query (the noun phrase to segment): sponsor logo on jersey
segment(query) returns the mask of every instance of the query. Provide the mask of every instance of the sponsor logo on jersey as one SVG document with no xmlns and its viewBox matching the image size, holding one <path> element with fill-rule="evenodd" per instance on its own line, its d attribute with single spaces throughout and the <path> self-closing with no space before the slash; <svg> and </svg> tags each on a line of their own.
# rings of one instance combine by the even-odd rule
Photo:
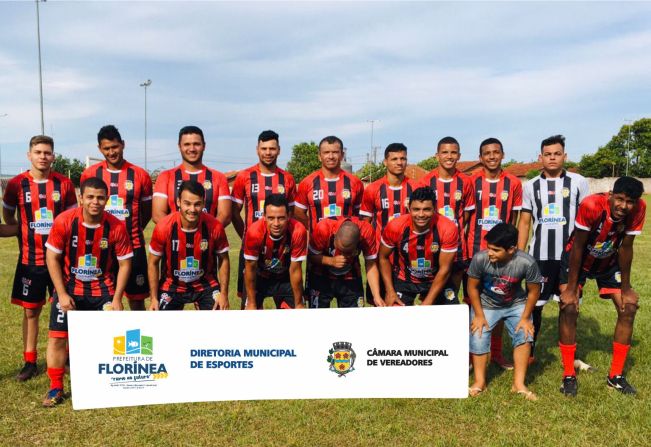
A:
<svg viewBox="0 0 651 447">
<path fill-rule="evenodd" d="M 254 217 L 257 219 L 259 219 L 263 217 L 264 215 L 264 210 L 265 200 L 260 200 L 259 202 L 258 211 L 257 209 L 254 213 Z"/>
<path fill-rule="evenodd" d="M 448 205 L 445 205 L 445 206 L 439 209 L 439 214 L 446 217 L 452 221 L 456 221 L 453 208 Z"/>
<path fill-rule="evenodd" d="M 388 221 L 390 221 L 400 216 L 402 214 L 398 213 L 394 213 L 394 214 L 390 215 L 389 214 Z"/>
<path fill-rule="evenodd" d="M 594 246 L 588 245 L 588 250 L 591 256 L 598 259 L 608 258 L 614 253 L 615 249 L 612 239 L 607 241 L 594 243 L 596 244 L 592 245 Z"/>
<path fill-rule="evenodd" d="M 53 225 L 53 212 L 45 207 L 43 207 L 35 211 L 34 216 L 34 221 L 29 223 L 29 228 L 33 230 L 37 234 L 44 235 L 48 235 Z"/>
<path fill-rule="evenodd" d="M 323 216 L 326 218 L 333 217 L 337 217 L 342 215 L 342 211 L 341 207 L 337 206 L 337 204 L 331 204 L 328 206 L 323 208 Z"/>
<path fill-rule="evenodd" d="M 130 215 L 129 210 L 124 207 L 124 200 L 117 195 L 110 195 L 106 205 L 105 210 L 109 213 L 121 220 L 125 220 Z"/>
<path fill-rule="evenodd" d="M 271 259 L 266 259 L 264 263 L 265 265 L 265 270 L 269 271 L 274 273 L 283 271 L 283 268 L 281 260 L 277 258 L 273 258 Z"/>
<path fill-rule="evenodd" d="M 354 365 L 356 357 L 356 353 L 352 348 L 352 343 L 348 342 L 335 342 L 329 350 L 329 354 L 327 358 L 329 365 L 329 370 L 334 373 L 341 377 L 355 370 Z"/>
<path fill-rule="evenodd" d="M 542 216 L 539 220 L 540 224 L 547 225 L 564 225 L 567 223 L 567 219 L 562 215 L 562 211 L 561 207 L 554 203 L 551 203 L 546 205 L 543 209 Z"/>
<path fill-rule="evenodd" d="M 77 267 L 71 267 L 71 273 L 75 275 L 76 279 L 85 282 L 93 281 L 98 279 L 98 276 L 102 275 L 102 269 L 97 267 L 97 258 L 91 254 L 87 254 L 78 258 Z"/>
<path fill-rule="evenodd" d="M 489 230 L 494 226 L 502 222 L 502 221 L 499 217 L 499 209 L 495 205 L 491 205 L 488 207 L 484 208 L 483 213 L 483 218 L 478 219 L 478 224 L 482 226 L 484 229 Z"/>
<path fill-rule="evenodd" d="M 180 281 L 187 282 L 191 282 L 195 281 L 199 279 L 203 276 L 204 272 L 200 267 L 200 262 L 192 256 L 190 256 L 180 261 L 180 269 L 174 270 L 174 274 Z"/>
<path fill-rule="evenodd" d="M 419 259 L 412 260 L 411 263 L 410 271 L 413 276 L 419 277 L 423 277 L 428 276 L 431 272 L 431 261 L 424 258 L 417 258 Z"/>
</svg>

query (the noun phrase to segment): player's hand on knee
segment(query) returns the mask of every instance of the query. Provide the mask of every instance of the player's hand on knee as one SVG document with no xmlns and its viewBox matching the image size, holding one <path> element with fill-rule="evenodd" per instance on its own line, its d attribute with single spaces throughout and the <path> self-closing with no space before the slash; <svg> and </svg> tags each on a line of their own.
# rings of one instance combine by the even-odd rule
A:
<svg viewBox="0 0 651 447">
<path fill-rule="evenodd" d="M 622 289 L 621 296 L 621 301 L 620 310 L 624 311 L 626 305 L 633 305 L 636 309 L 639 308 L 639 294 L 633 289 L 629 289 L 625 291 Z"/>
<path fill-rule="evenodd" d="M 484 329 L 489 330 L 490 328 L 484 316 L 478 316 L 476 315 L 473 319 L 471 323 L 471 327 L 470 328 L 472 333 L 478 332 L 477 336 L 481 337 L 482 334 Z"/>
<path fill-rule="evenodd" d="M 529 336 L 533 337 L 534 335 L 534 327 L 532 321 L 528 319 L 521 319 L 518 323 L 515 328 L 515 330 L 516 334 L 519 330 L 524 330 L 525 337 Z"/>
<path fill-rule="evenodd" d="M 579 306 L 579 296 L 578 292 L 569 289 L 565 289 L 560 296 L 560 306 L 562 310 L 568 306 L 575 306 L 578 312 Z"/>
</svg>

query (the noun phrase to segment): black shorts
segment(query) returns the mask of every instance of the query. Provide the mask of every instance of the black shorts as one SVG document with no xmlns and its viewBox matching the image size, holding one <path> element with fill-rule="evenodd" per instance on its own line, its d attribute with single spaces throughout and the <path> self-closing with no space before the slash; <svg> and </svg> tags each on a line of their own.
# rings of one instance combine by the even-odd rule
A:
<svg viewBox="0 0 651 447">
<path fill-rule="evenodd" d="M 194 304 L 198 310 L 212 310 L 214 306 L 220 291 L 219 287 L 215 287 L 199 292 L 194 292 L 178 293 L 162 291 L 159 292 L 159 310 L 182 310 L 186 304 Z"/>
<path fill-rule="evenodd" d="M 138 248 L 134 248 L 134 255 L 132 259 L 132 267 L 130 276 L 125 289 L 125 296 L 130 300 L 134 300 L 141 301 L 149 297 L 150 293 L 147 269 L 148 268 L 146 251 L 144 247 L 140 247 Z M 116 270 L 116 279 L 117 277 L 117 268 Z"/>
<path fill-rule="evenodd" d="M 54 338 L 68 338 L 68 333 L 67 313 L 60 308 L 58 297 L 55 291 L 51 304 L 49 327 L 49 337 Z M 112 296 L 92 297 L 87 297 L 76 295 L 71 295 L 74 302 L 76 311 L 99 311 L 112 310 Z"/>
<path fill-rule="evenodd" d="M 361 278 L 346 280 L 334 280 L 320 275 L 312 274 L 310 278 L 310 288 L 308 292 L 310 308 L 329 308 L 333 298 L 337 298 L 337 306 L 341 308 L 358 307 L 363 307 L 364 295 L 363 285 Z"/>
<path fill-rule="evenodd" d="M 559 285 L 561 265 L 561 260 L 547 260 L 545 261 L 537 261 L 542 277 L 541 290 L 540 296 L 535 306 L 541 306 L 547 303 L 551 298 L 560 296 Z"/>
<path fill-rule="evenodd" d="M 416 283 L 403 281 L 394 277 L 394 287 L 398 295 L 405 305 L 410 306 L 414 304 L 417 296 L 420 296 L 421 301 L 427 294 L 431 287 L 431 282 L 423 283 Z M 458 297 L 450 280 L 445 285 L 443 289 L 436 298 L 433 303 L 435 305 L 459 304 Z"/>
<path fill-rule="evenodd" d="M 268 297 L 273 297 L 277 309 L 278 308 L 295 308 L 294 297 L 289 277 L 285 278 L 265 278 L 257 275 L 256 282 L 256 307 L 259 309 L 263 309 L 264 299 Z"/>
<path fill-rule="evenodd" d="M 53 293 L 53 285 L 48 271 L 45 266 L 35 266 L 25 265 L 19 262 L 16 268 L 13 285 L 11 303 L 30 309 L 40 308 L 45 304 L 46 296 L 48 292 L 51 297 Z"/>
<path fill-rule="evenodd" d="M 587 279 L 596 279 L 597 285 L 599 289 L 599 295 L 602 296 L 621 292 L 621 273 L 618 263 L 615 263 L 602 272 L 591 273 L 581 269 L 578 280 L 580 293 L 582 296 L 582 289 Z M 568 280 L 569 266 L 569 253 L 564 252 L 561 258 L 559 277 L 559 285 L 567 284 Z"/>
</svg>

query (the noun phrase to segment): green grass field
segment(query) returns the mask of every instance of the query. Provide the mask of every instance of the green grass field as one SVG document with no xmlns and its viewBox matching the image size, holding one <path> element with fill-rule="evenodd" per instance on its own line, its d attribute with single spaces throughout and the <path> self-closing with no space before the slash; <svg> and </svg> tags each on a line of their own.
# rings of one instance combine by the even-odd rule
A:
<svg viewBox="0 0 651 447">
<path fill-rule="evenodd" d="M 562 373 L 557 345 L 557 307 L 554 302 L 545 307 L 542 333 L 537 349 L 538 363 L 528 370 L 528 383 L 541 399 L 537 402 L 528 402 L 510 394 L 511 373 L 489 369 L 489 390 L 478 398 L 461 400 L 397 399 L 371 399 L 231 402 L 164 405 L 118 409 L 73 411 L 69 400 L 55 409 L 42 409 L 41 402 L 49 384 L 45 373 L 23 384 L 13 378 L 22 365 L 21 309 L 9 303 L 17 249 L 15 240 L 0 240 L 0 329 L 4 335 L 0 350 L 0 445 L 162 445 L 378 445 L 539 445 L 616 446 L 649 445 L 651 436 L 651 346 L 646 340 L 651 334 L 651 321 L 647 303 L 651 290 L 651 239 L 648 227 L 636 240 L 633 279 L 642 301 L 635 325 L 633 344 L 626 367 L 628 380 L 640 390 L 636 397 L 627 397 L 606 388 L 605 377 L 609 369 L 612 335 L 616 314 L 612 303 L 597 299 L 594 283 L 587 287 L 578 327 L 578 356 L 597 368 L 597 372 L 579 374 L 579 396 L 575 399 L 564 398 L 558 391 Z M 240 242 L 231 228 L 229 234 L 232 266 L 231 307 L 240 308 L 235 296 L 235 267 Z M 39 342 L 39 367 L 44 372 L 48 309 L 41 316 L 41 338 Z M 287 371 L 288 380 L 301 371 Z"/>
</svg>

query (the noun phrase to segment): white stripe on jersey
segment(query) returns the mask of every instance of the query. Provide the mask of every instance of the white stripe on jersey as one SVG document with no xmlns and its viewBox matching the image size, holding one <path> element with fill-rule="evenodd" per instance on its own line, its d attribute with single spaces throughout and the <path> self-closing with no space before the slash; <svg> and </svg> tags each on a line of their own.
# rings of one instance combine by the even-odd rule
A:
<svg viewBox="0 0 651 447">
<path fill-rule="evenodd" d="M 560 260 L 561 254 L 569 236 L 574 228 L 575 218 L 579 203 L 589 194 L 589 188 L 587 180 L 581 175 L 570 172 L 566 172 L 558 178 L 548 178 L 541 174 L 530 180 L 523 187 L 523 203 L 522 210 L 531 212 L 533 224 L 533 232 L 528 251 L 530 255 L 540 261 L 551 260 Z"/>
</svg>

